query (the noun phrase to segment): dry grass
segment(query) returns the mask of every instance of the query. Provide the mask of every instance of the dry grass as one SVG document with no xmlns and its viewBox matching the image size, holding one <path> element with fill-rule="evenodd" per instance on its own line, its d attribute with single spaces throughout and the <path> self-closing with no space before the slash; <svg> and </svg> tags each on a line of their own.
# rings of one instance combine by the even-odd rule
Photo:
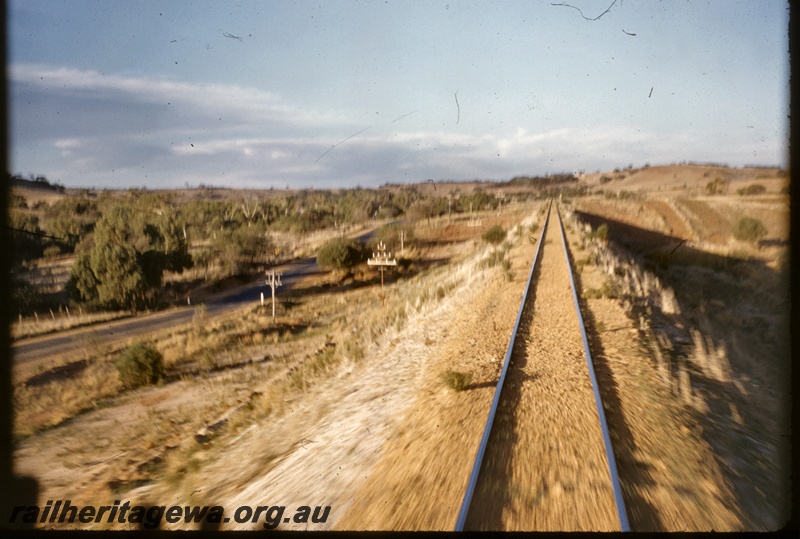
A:
<svg viewBox="0 0 800 539">
<path fill-rule="evenodd" d="M 153 336 L 167 367 L 167 381 L 159 387 L 123 392 L 112 366 L 118 350 L 85 343 L 83 365 L 56 364 L 21 382 L 14 389 L 17 437 L 25 437 L 23 469 L 43 474 L 42 496 L 59 497 L 81 490 L 85 496 L 100 496 L 105 485 L 120 494 L 140 485 L 146 495 L 189 497 L 199 488 L 223 497 L 220 484 L 244 497 L 243 487 L 271 477 L 276 492 L 290 492 L 296 477 L 311 470 L 323 494 L 348 501 L 356 489 L 335 490 L 339 471 L 325 466 L 323 460 L 366 472 L 371 456 L 380 437 L 365 433 L 351 448 L 353 461 L 346 460 L 334 427 L 325 432 L 337 439 L 326 446 L 317 436 L 293 455 L 317 454 L 316 466 L 296 466 L 277 481 L 269 474 L 296 442 L 298 409 L 329 426 L 342 417 L 325 415 L 341 405 L 343 384 L 350 372 L 371 373 L 376 378 L 351 386 L 383 398 L 377 390 L 414 395 L 421 379 L 428 385 L 418 393 L 427 413 L 447 404 L 459 408 L 481 390 L 448 392 L 440 373 L 448 371 L 492 382 L 494 373 L 476 368 L 474 332 L 462 334 L 446 361 L 439 362 L 442 342 L 452 328 L 452 305 L 460 305 L 459 318 L 469 317 L 474 306 L 461 300 L 489 281 L 500 291 L 517 284 L 513 257 L 505 257 L 493 267 L 479 265 L 490 253 L 476 242 L 482 229 L 444 218 L 420 223 L 419 244 L 406 256 L 440 261 L 412 278 L 394 274 L 387 282 L 385 305 L 375 284 L 298 296 L 282 307 L 274 323 L 264 308 L 245 309 L 219 319 L 207 319 L 200 310 L 194 323 Z M 759 452 L 769 420 L 753 414 L 763 408 L 765 377 L 756 374 L 768 351 L 754 355 L 773 332 L 773 317 L 738 293 L 722 294 L 723 281 L 697 278 L 727 271 L 701 253 L 667 269 L 698 285 L 695 303 L 626 256 L 583 238 L 582 268 L 607 280 L 593 283 L 601 296 L 590 304 L 623 307 L 632 319 L 624 327 L 612 319 L 598 320 L 598 332 L 614 346 L 641 346 L 650 352 L 640 358 L 626 349 L 607 349 L 608 362 L 645 373 L 633 381 L 618 378 L 623 411 L 634 421 L 663 414 L 673 438 L 649 437 L 652 431 L 637 429 L 635 460 L 660 482 L 636 484 L 634 490 L 651 500 L 687 498 L 663 513 L 663 529 L 677 529 L 710 522 L 730 526 L 730 510 L 742 515 L 723 486 L 730 477 L 717 477 L 715 455 L 720 453 L 762 489 L 773 473 Z M 398 499 L 441 513 L 427 522 L 449 523 L 449 501 L 432 508 L 428 494 L 438 488 L 423 475 L 403 479 L 421 493 L 418 501 L 395 491 Z M 386 480 L 412 447 L 426 447 L 420 437 L 411 437 L 406 448 L 399 441 L 375 487 L 376 496 L 388 490 Z M 739 267 L 767 306 L 776 303 L 760 272 Z M 481 215 L 485 227 L 495 223 L 510 228 L 519 217 L 512 206 L 499 215 Z M 675 450 L 706 438 L 719 445 L 717 452 L 692 454 Z M 636 201 L 601 201 L 636 222 Z M 393 405 L 376 404 L 370 411 L 389 424 L 399 401 L 389 400 Z M 508 234 L 516 246 L 535 232 L 530 221 Z M 745 258 L 758 251 L 721 244 L 719 250 Z M 676 420 L 662 398 L 671 400 L 692 419 Z M 666 209 L 649 223 L 656 229 L 669 232 Z M 725 439 L 717 431 L 733 424 L 747 436 Z M 481 316 L 488 321 L 499 315 L 488 299 Z M 296 252 L 310 252 L 312 240 L 287 246 Z M 47 473 L 52 467 L 75 484 L 66 485 Z M 755 471 L 735 463 L 743 459 L 765 468 Z M 703 294 L 724 297 L 728 305 L 714 304 Z M 410 430 L 421 418 L 412 414 L 404 425 Z M 647 357 L 652 358 L 654 384 L 649 381 Z M 756 503 L 748 514 L 770 513 Z M 715 512 L 715 504 L 724 499 L 730 508 Z M 455 436 L 467 435 L 459 425 L 448 431 Z M 247 439 L 254 453 L 236 449 Z M 702 322 L 700 306 L 706 307 L 710 321 Z M 716 200 L 703 204 L 722 214 Z M 429 440 L 444 430 L 431 427 Z M 268 432 L 281 440 L 271 441 L 260 433 Z M 767 440 L 763 455 L 773 456 Z M 109 416 L 120 423 L 109 429 Z M 681 482 L 693 475 L 696 485 Z M 742 443 L 748 435 L 759 443 Z M 752 487 L 747 496 L 759 498 Z M 613 339 L 629 332 L 634 337 Z"/>
<path fill-rule="evenodd" d="M 717 244 L 696 241 L 687 243 L 693 249 L 678 249 L 669 258 L 668 253 L 650 252 L 646 255 L 650 270 L 645 270 L 638 260 L 615 245 L 603 246 L 592 245 L 591 261 L 584 257 L 582 268 L 592 268 L 593 280 L 597 283 L 596 269 L 620 287 L 618 305 L 624 309 L 637 331 L 640 348 L 648 351 L 656 378 L 689 415 L 687 433 L 699 428 L 720 471 L 717 488 L 726 491 L 740 527 L 748 529 L 769 529 L 779 524 L 784 501 L 780 492 L 780 460 L 786 451 L 779 437 L 785 418 L 780 403 L 787 395 L 779 380 L 785 369 L 779 350 L 781 319 L 774 307 L 784 299 L 786 287 L 779 270 L 780 262 L 771 263 L 767 257 L 780 255 L 781 250 L 760 253 L 756 248 L 728 243 Z M 694 201 L 683 206 L 695 209 L 690 222 L 700 238 L 711 238 L 727 221 L 718 222 L 712 212 L 702 213 L 710 206 Z M 764 367 L 764 357 L 770 357 L 769 368 Z M 603 296 L 590 290 L 587 297 Z M 742 477 L 758 478 L 748 483 Z M 612 331 L 603 333 L 611 339 Z M 765 386 L 782 390 L 765 390 Z"/>
<path fill-rule="evenodd" d="M 55 319 L 49 313 L 26 317 L 20 317 L 11 327 L 12 338 L 18 340 L 81 327 L 123 318 L 131 314 L 125 311 L 85 313 L 81 310 L 74 312 L 69 311 L 68 307 L 56 314 Z"/>
<path fill-rule="evenodd" d="M 699 367 L 705 376 L 714 380 L 721 382 L 730 382 L 732 373 L 731 367 L 724 341 L 715 345 L 713 339 L 709 336 L 704 337 L 700 331 L 696 329 L 690 329 L 693 342 L 693 350 L 688 358 Z"/>
<path fill-rule="evenodd" d="M 279 309 L 279 317 L 274 323 L 269 315 L 270 306 L 249 308 L 209 320 L 203 305 L 198 305 L 192 322 L 184 326 L 155 333 L 150 337 L 164 357 L 167 379 L 157 388 L 137 390 L 134 394 L 170 393 L 174 384 L 196 386 L 236 372 L 248 372 L 257 365 L 257 376 L 247 383 L 260 389 L 243 409 L 234 400 L 240 383 L 218 391 L 218 396 L 206 395 L 217 410 L 232 406 L 237 410 L 220 433 L 233 434 L 269 416 L 279 416 L 285 412 L 287 404 L 328 378 L 341 367 L 359 363 L 378 345 L 394 338 L 404 330 L 409 320 L 426 312 L 463 288 L 464 271 L 453 271 L 446 266 L 435 267 L 408 280 L 388 279 L 386 305 L 382 305 L 374 287 L 360 287 L 342 294 L 333 292 L 288 299 L 292 309 Z M 126 343 L 115 346 L 99 346 L 88 333 L 80 355 L 63 364 L 54 364 L 18 381 L 14 390 L 16 418 L 15 436 L 22 440 L 99 407 L 112 409 L 131 393 L 123 390 L 113 363 Z M 150 450 L 164 443 L 170 432 L 166 425 L 153 430 L 143 425 L 128 434 L 129 440 L 140 440 Z M 169 419 L 184 431 L 195 424 L 196 413 L 187 407 Z M 162 461 L 149 475 L 170 474 L 173 481 L 192 472 Z M 428 252 L 418 251 L 417 256 L 440 256 L 435 247 Z M 97 315 L 97 320 L 110 319 L 112 315 Z M 117 488 L 136 483 L 122 482 Z"/>
<path fill-rule="evenodd" d="M 14 427 L 14 435 L 18 438 L 23 438 L 45 429 L 51 428 L 76 415 L 100 406 L 109 405 L 108 400 L 119 392 L 122 387 L 119 381 L 116 369 L 106 356 L 80 364 L 80 374 L 71 378 L 56 378 L 39 384 L 38 380 L 46 380 L 47 377 L 39 375 L 25 383 L 17 385 L 14 390 L 14 408 L 16 412 Z"/>
</svg>

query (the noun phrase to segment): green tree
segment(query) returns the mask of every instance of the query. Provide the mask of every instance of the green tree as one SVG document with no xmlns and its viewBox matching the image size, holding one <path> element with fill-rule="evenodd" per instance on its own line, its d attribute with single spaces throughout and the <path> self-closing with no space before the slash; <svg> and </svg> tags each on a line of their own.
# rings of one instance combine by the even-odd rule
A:
<svg viewBox="0 0 800 539">
<path fill-rule="evenodd" d="M 95 249 L 90 253 L 89 262 L 97 284 L 97 298 L 101 304 L 117 307 L 129 307 L 134 310 L 143 305 L 143 296 L 147 288 L 147 280 L 137 252 L 131 245 L 123 243 L 97 243 Z"/>
<path fill-rule="evenodd" d="M 144 305 L 149 292 L 161 286 L 163 274 L 166 270 L 179 272 L 193 264 L 181 229 L 172 211 L 143 211 L 152 204 L 147 195 L 139 194 L 132 204 L 121 204 L 111 207 L 97 223 L 91 241 L 78 247 L 80 251 L 72 270 L 68 290 L 74 299 L 81 301 L 95 302 L 108 307 L 128 307 L 134 310 Z"/>
<path fill-rule="evenodd" d="M 98 301 L 98 280 L 92 269 L 88 253 L 79 253 L 71 269 L 70 276 L 66 286 L 66 289 L 70 297 L 78 301 L 90 303 L 94 303 Z"/>
<path fill-rule="evenodd" d="M 73 251 L 81 238 L 92 232 L 96 222 L 101 216 L 95 201 L 87 198 L 68 197 L 59 200 L 52 205 L 45 208 L 44 217 L 44 227 L 48 234 L 62 238 L 62 243 L 66 246 L 68 251 Z"/>
</svg>

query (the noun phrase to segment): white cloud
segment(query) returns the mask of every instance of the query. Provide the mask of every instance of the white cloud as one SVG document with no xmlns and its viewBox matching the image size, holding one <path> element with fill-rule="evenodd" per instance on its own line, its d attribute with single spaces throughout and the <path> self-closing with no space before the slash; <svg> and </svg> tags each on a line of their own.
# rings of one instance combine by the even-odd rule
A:
<svg viewBox="0 0 800 539">
<path fill-rule="evenodd" d="M 367 186 L 399 181 L 418 181 L 428 178 L 451 179 L 507 179 L 516 175 L 561 172 L 584 169 L 591 170 L 603 163 L 609 168 L 647 161 L 654 163 L 676 161 L 695 141 L 679 138 L 670 143 L 659 139 L 651 133 L 621 128 L 604 129 L 562 129 L 533 134 L 519 129 L 507 134 L 465 135 L 442 132 L 375 133 L 370 136 L 365 133 L 335 146 L 342 139 L 310 137 L 286 137 L 193 138 L 193 143 L 176 144 L 158 152 L 145 143 L 131 138 L 93 140 L 90 144 L 68 139 L 61 140 L 58 147 L 69 148 L 73 155 L 63 156 L 62 170 L 77 177 L 95 176 L 91 183 L 102 181 L 102 174 L 114 169 L 114 177 L 131 185 L 142 185 L 144 176 L 161 186 L 205 183 L 230 185 L 234 182 L 252 186 L 314 185 L 318 187 L 361 184 Z M 128 158 L 117 155 L 123 149 Z"/>
<path fill-rule="evenodd" d="M 233 118 L 250 123 L 263 122 L 292 127 L 314 127 L 325 126 L 346 121 L 344 116 L 334 113 L 323 113 L 298 107 L 286 102 L 280 95 L 264 90 L 232 84 L 201 84 L 180 82 L 163 78 L 105 74 L 97 71 L 26 64 L 11 64 L 7 70 L 11 83 L 24 83 L 56 95 L 75 96 L 88 100 L 112 97 L 121 97 L 132 102 L 173 107 L 177 110 L 185 108 L 197 115 Z"/>
<path fill-rule="evenodd" d="M 72 149 L 81 147 L 83 144 L 81 140 L 72 138 L 74 139 L 61 139 L 57 140 L 54 144 L 55 147 L 61 149 Z"/>
<path fill-rule="evenodd" d="M 100 73 L 96 71 L 20 64 L 8 68 L 12 91 L 12 116 L 18 119 L 11 156 L 16 171 L 44 174 L 67 185 L 136 186 L 146 184 L 165 187 L 189 184 L 293 185 L 366 186 L 390 182 L 435 179 L 506 179 L 516 175 L 585 170 L 608 170 L 629 164 L 666 163 L 684 160 L 714 160 L 737 165 L 760 160 L 776 142 L 728 140 L 723 151 L 715 146 L 720 142 L 699 131 L 686 130 L 671 134 L 625 126 L 563 127 L 536 132 L 529 126 L 512 125 L 501 131 L 478 133 L 418 129 L 410 116 L 406 131 L 391 123 L 360 124 L 335 111 L 309 111 L 271 92 L 237 85 L 187 83 L 159 78 Z"/>
<path fill-rule="evenodd" d="M 81 140 L 72 138 L 73 139 L 61 139 L 57 140 L 54 144 L 55 147 L 61 150 L 60 155 L 65 158 L 71 157 L 73 154 L 73 149 L 81 148 L 83 146 L 83 142 Z"/>
</svg>

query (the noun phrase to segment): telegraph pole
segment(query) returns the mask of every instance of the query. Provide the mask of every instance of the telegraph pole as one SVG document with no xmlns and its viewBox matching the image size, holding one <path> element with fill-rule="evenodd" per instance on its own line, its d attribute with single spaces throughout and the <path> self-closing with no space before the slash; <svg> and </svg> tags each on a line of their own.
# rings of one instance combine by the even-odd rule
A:
<svg viewBox="0 0 800 539">
<path fill-rule="evenodd" d="M 381 273 L 381 288 L 382 304 L 385 304 L 384 283 L 384 273 L 387 266 L 396 266 L 397 262 L 396 259 L 390 259 L 391 253 L 387 254 L 385 253 L 386 247 L 384 243 L 380 242 L 377 247 L 378 253 L 373 253 L 373 257 L 367 260 L 367 264 L 370 266 L 378 266 Z"/>
<path fill-rule="evenodd" d="M 271 287 L 272 299 L 272 317 L 274 323 L 275 317 L 275 289 L 282 285 L 280 278 L 283 272 L 276 272 L 274 269 L 266 272 L 267 277 L 266 284 Z"/>
<path fill-rule="evenodd" d="M 404 241 L 406 236 L 406 232 L 402 229 L 399 234 L 399 238 L 401 243 L 401 257 L 404 257 Z"/>
</svg>

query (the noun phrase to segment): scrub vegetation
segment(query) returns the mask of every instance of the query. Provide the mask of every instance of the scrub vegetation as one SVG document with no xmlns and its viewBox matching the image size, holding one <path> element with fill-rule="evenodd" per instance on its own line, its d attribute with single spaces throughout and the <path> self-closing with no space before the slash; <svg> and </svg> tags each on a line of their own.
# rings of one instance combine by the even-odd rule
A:
<svg viewBox="0 0 800 539">
<path fill-rule="evenodd" d="M 65 189 L 46 181 L 12 182 L 11 221 L 14 255 L 15 349 L 49 340 L 44 333 L 56 332 L 71 344 L 42 356 L 14 358 L 14 469 L 37 480 L 40 499 L 96 500 L 100 497 L 241 505 L 245 490 L 288 501 L 300 494 L 350 509 L 331 516 L 329 526 L 350 529 L 449 529 L 481 433 L 538 241 L 544 241 L 542 261 L 560 247 L 560 239 L 539 238 L 548 196 L 555 199 L 563 216 L 583 314 L 635 531 L 775 529 L 786 515 L 784 483 L 788 357 L 788 176 L 780 171 L 685 165 L 546 177 L 521 176 L 506 182 L 388 184 L 378 189 L 242 191 L 208 187 L 175 191 L 105 191 Z M 555 326 L 518 342 L 532 357 L 512 391 L 534 388 L 563 391 L 547 377 L 561 375 L 535 359 L 541 337 L 561 342 Z M 508 483 L 509 495 L 545 504 L 569 495 L 575 485 L 544 478 L 533 491 Z M 258 282 L 267 297 L 221 311 L 213 300 Z M 561 323 L 550 303 L 568 311 L 572 303 L 540 291 L 531 322 Z M 380 241 L 398 262 L 383 275 L 366 263 Z M 284 269 L 273 310 L 263 271 Z M 118 328 L 143 320 L 156 321 L 147 331 L 117 335 Z M 577 354 L 552 354 L 551 360 L 583 365 Z M 533 412 L 513 419 L 516 428 L 536 420 Z M 178 323 L 160 323 L 175 312 L 187 315 Z M 530 404 L 548 409 L 555 401 L 535 398 Z M 567 285 L 553 279 L 551 289 L 565 295 Z M 553 409 L 571 413 L 569 398 Z M 537 439 L 550 440 L 551 433 L 533 429 Z M 397 499 L 415 510 L 396 512 Z"/>
</svg>

